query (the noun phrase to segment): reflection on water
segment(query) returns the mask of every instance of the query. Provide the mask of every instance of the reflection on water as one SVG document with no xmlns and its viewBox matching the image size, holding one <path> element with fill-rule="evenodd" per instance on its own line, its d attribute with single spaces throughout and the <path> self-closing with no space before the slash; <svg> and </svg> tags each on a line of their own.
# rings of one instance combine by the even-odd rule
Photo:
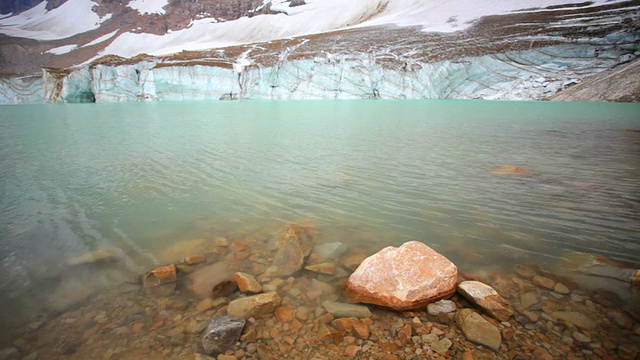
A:
<svg viewBox="0 0 640 360">
<path fill-rule="evenodd" d="M 458 101 L 314 102 L 278 102 L 118 104 L 3 107 L 0 111 L 0 252 L 1 256 L 0 301 L 3 324 L 10 327 L 26 317 L 65 309 L 68 305 L 95 296 L 95 289 L 114 288 L 114 284 L 134 283 L 141 272 L 169 260 L 165 252 L 177 241 L 224 238 L 251 242 L 269 239 L 289 222 L 311 222 L 317 231 L 316 243 L 340 241 L 370 254 L 385 246 L 416 239 L 425 242 L 457 264 L 465 272 L 484 274 L 511 270 L 513 265 L 533 262 L 554 270 L 568 252 L 577 251 L 604 256 L 634 268 L 640 268 L 640 169 L 637 165 L 640 152 L 640 132 L 626 131 L 640 128 L 640 105 L 625 104 L 464 102 Z M 125 252 L 116 270 L 105 262 L 83 267 L 80 271 L 65 262 L 85 252 L 114 247 Z"/>
</svg>

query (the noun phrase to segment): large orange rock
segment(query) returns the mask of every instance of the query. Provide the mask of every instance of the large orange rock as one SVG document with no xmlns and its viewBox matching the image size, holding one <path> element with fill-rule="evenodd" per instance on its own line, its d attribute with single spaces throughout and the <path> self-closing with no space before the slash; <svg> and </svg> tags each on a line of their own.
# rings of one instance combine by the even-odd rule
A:
<svg viewBox="0 0 640 360">
<path fill-rule="evenodd" d="M 398 248 L 388 247 L 365 259 L 349 278 L 345 290 L 350 302 L 363 302 L 387 307 L 401 311 L 422 308 L 431 302 L 450 297 L 456 291 L 457 277 L 458 273 L 457 268 L 452 262 L 426 245 L 415 240 L 404 244 Z"/>
</svg>

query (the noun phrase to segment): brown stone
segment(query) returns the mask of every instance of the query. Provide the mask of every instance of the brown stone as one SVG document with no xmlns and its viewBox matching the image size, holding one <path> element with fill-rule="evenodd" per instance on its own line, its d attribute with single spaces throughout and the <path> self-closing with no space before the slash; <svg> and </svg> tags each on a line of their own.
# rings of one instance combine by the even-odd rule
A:
<svg viewBox="0 0 640 360">
<path fill-rule="evenodd" d="M 541 287 L 548 289 L 553 290 L 555 286 L 555 281 L 549 278 L 542 276 L 534 276 L 532 280 L 533 283 L 538 286 Z"/>
<path fill-rule="evenodd" d="M 236 272 L 233 278 L 241 292 L 246 293 L 258 293 L 262 291 L 262 286 L 254 277 L 249 274 L 242 272 Z"/>
<path fill-rule="evenodd" d="M 171 265 L 159 267 L 146 273 L 143 278 L 143 287 L 152 287 L 176 282 L 177 278 L 175 265 L 171 264 Z"/>
<path fill-rule="evenodd" d="M 319 263 L 321 264 L 316 264 L 307 266 L 304 268 L 310 271 L 318 273 L 331 275 L 335 273 L 336 271 L 336 265 L 333 263 Z"/>
<path fill-rule="evenodd" d="M 279 295 L 275 292 L 270 292 L 262 294 L 241 298 L 231 301 L 228 306 L 227 311 L 229 315 L 247 318 L 259 315 L 270 314 L 274 312 L 276 307 L 280 305 L 281 299 Z"/>
<path fill-rule="evenodd" d="M 283 307 L 277 307 L 275 310 L 275 317 L 281 322 L 286 323 L 290 322 L 294 320 L 296 311 L 295 310 Z"/>
<path fill-rule="evenodd" d="M 456 291 L 457 275 L 457 267 L 447 259 L 424 244 L 416 241 L 412 241 L 404 244 L 398 248 L 388 247 L 364 260 L 348 280 L 345 291 L 350 301 L 355 302 L 364 302 L 388 307 L 400 311 L 421 308 L 432 302 L 449 297 Z"/>
<path fill-rule="evenodd" d="M 230 295 L 236 291 L 238 287 L 236 282 L 231 280 L 225 280 L 215 285 L 211 290 L 211 292 L 212 296 L 217 297 L 222 297 Z"/>
<path fill-rule="evenodd" d="M 183 260 L 183 262 L 189 265 L 192 265 L 204 262 L 206 260 L 204 256 L 200 255 L 189 255 L 191 256 L 186 256 Z"/>
<path fill-rule="evenodd" d="M 502 339 L 500 331 L 496 326 L 492 324 L 477 313 L 470 309 L 462 309 L 456 313 L 456 322 L 468 340 L 475 343 L 486 346 L 498 352 L 499 350 Z"/>
<path fill-rule="evenodd" d="M 473 303 L 477 305 L 485 312 L 491 316 L 501 321 L 507 321 L 512 316 L 513 312 L 510 304 L 495 291 L 492 287 L 477 281 L 464 281 L 458 285 L 458 290 L 462 295 Z"/>
<path fill-rule="evenodd" d="M 196 307 L 196 311 L 201 312 L 207 311 L 215 306 L 214 301 L 212 298 L 204 298 Z"/>
<path fill-rule="evenodd" d="M 310 254 L 313 244 L 306 232 L 295 224 L 290 224 L 285 233 L 276 239 L 276 253 L 271 267 L 267 271 L 273 276 L 288 276 L 295 273 L 301 269 L 305 258 Z"/>
</svg>

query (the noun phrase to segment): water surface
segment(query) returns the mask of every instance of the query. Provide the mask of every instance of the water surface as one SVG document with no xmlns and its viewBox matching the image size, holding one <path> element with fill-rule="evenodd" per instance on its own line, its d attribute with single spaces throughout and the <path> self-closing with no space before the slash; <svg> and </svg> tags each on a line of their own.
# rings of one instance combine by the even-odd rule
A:
<svg viewBox="0 0 640 360">
<path fill-rule="evenodd" d="M 413 239 L 423 241 L 454 261 L 464 271 L 489 273 L 510 270 L 514 263 L 533 262 L 554 269 L 568 252 L 579 251 L 600 255 L 639 269 L 640 263 L 640 133 L 628 130 L 640 129 L 640 104 L 550 103 L 467 101 L 300 101 L 286 102 L 145 103 L 11 106 L 0 108 L 0 299 L 4 320 L 15 317 L 21 309 L 42 310 L 42 303 L 69 292 L 58 276 L 66 271 L 64 260 L 93 250 L 115 246 L 127 253 L 126 268 L 134 273 L 162 263 L 161 251 L 177 241 L 237 234 L 270 234 L 291 222 L 310 221 L 320 230 L 319 242 L 340 241 L 355 246 L 370 246 L 370 252 Z M 524 170 L 516 174 L 497 174 L 491 170 L 500 165 L 520 166 Z M 106 283 L 131 280 L 126 276 L 108 275 Z"/>
</svg>

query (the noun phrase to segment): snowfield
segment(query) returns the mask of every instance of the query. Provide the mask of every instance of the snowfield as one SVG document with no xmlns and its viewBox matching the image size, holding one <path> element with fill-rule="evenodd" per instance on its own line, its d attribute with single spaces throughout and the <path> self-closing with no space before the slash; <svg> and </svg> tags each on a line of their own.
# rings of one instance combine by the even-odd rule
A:
<svg viewBox="0 0 640 360">
<path fill-rule="evenodd" d="M 69 0 L 59 7 L 50 11 L 45 10 L 46 2 L 42 2 L 33 8 L 14 16 L 0 19 L 0 33 L 17 37 L 24 37 L 39 40 L 53 40 L 62 39 L 98 28 L 103 21 L 107 20 L 110 16 L 100 19 L 98 15 L 92 11 L 92 7 L 98 4 L 89 0 Z"/>
<path fill-rule="evenodd" d="M 189 28 L 160 35 L 125 32 L 121 34 L 98 55 L 115 55 L 130 57 L 143 53 L 154 55 L 164 55 L 187 50 L 197 50 L 272 40 L 357 27 L 391 24 L 402 26 L 421 26 L 424 31 L 451 32 L 465 29 L 482 16 L 502 14 L 525 9 L 535 9 L 555 5 L 584 3 L 584 0 L 534 0 L 524 1 L 502 0 L 486 0 L 479 3 L 475 0 L 306 0 L 306 5 L 290 8 L 285 0 L 274 0 L 271 7 L 286 13 L 241 18 L 233 21 L 219 22 L 211 18 L 194 20 Z M 69 0 L 57 9 L 46 11 L 44 2 L 30 10 L 15 16 L 0 19 L 0 33 L 40 40 L 60 39 L 95 29 L 110 16 L 101 19 L 90 9 L 96 4 L 89 0 Z M 128 6 L 142 13 L 164 13 L 162 7 L 168 4 L 168 0 L 132 0 Z M 592 6 L 624 0 L 595 0 Z"/>
</svg>

